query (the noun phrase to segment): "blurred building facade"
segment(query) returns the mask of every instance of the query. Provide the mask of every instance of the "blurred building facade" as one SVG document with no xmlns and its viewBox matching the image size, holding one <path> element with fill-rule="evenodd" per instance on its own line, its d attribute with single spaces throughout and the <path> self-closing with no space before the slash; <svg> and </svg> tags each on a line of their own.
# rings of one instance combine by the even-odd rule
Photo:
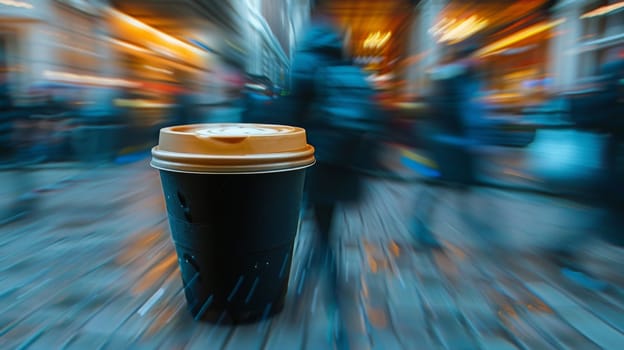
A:
<svg viewBox="0 0 624 350">
<path fill-rule="evenodd" d="M 46 1 L 15 1 L 0 4 L 0 35 L 3 39 L 5 56 L 5 68 L 9 73 L 11 91 L 18 103 L 28 103 L 29 92 L 34 88 L 47 82 L 64 78 L 70 78 L 69 73 L 95 78 L 105 77 L 115 72 L 107 62 L 112 62 L 110 46 L 99 38 L 105 33 L 107 25 L 100 9 L 99 3 L 91 3 L 84 1 L 48 0 Z"/>
<path fill-rule="evenodd" d="M 90 85 L 111 84 L 123 88 L 134 86 L 130 81 L 138 82 L 149 91 L 160 93 L 166 92 L 166 85 L 176 83 L 188 84 L 190 78 L 207 94 L 213 96 L 225 93 L 229 80 L 238 82 L 234 75 L 245 72 L 266 77 L 276 84 L 286 86 L 288 81 L 289 62 L 299 35 L 309 16 L 309 0 L 248 0 L 232 2 L 213 1 L 179 0 L 169 2 L 89 0 L 0 1 L 0 37 L 3 69 L 11 71 L 11 91 L 17 96 L 25 96 L 32 86 L 52 81 Z"/>
<path fill-rule="evenodd" d="M 237 10 L 243 26 L 243 30 L 246 34 L 242 43 L 248 53 L 246 69 L 249 74 L 266 77 L 275 84 L 286 87 L 289 85 L 289 77 L 290 61 L 302 31 L 309 18 L 310 0 L 289 0 L 285 1 L 271 0 L 247 0 L 238 3 Z"/>
<path fill-rule="evenodd" d="M 598 73 L 599 67 L 608 61 L 615 59 L 617 55 L 622 55 L 624 44 L 624 3 L 617 1 L 596 0 L 574 1 L 559 1 L 554 10 L 554 17 L 565 22 L 562 24 L 563 28 L 552 46 L 551 63 L 555 87 L 566 89 L 573 85 L 575 81 L 590 78 Z"/>
<path fill-rule="evenodd" d="M 493 102 L 520 103 L 546 98 L 550 93 L 573 88 L 580 80 L 596 75 L 601 65 L 622 53 L 624 14 L 622 2 L 614 0 L 565 0 L 555 1 L 537 0 L 492 2 L 437 0 L 421 0 L 414 8 L 415 15 L 411 26 L 406 57 L 409 63 L 402 76 L 406 79 L 405 93 L 418 95 L 426 91 L 427 71 L 444 59 L 449 46 L 464 43 L 478 48 L 475 56 L 482 60 L 487 77 L 487 90 Z"/>
<path fill-rule="evenodd" d="M 0 2 L 0 69 L 9 71 L 10 88 L 19 103 L 26 103 L 33 87 L 50 83 L 76 84 L 90 87 L 80 94 L 80 98 L 92 99 L 103 91 L 91 87 L 139 90 L 156 106 L 167 101 L 157 101 L 159 96 L 168 96 L 179 85 L 192 87 L 205 102 L 214 102 L 232 97 L 245 73 L 264 77 L 277 85 L 287 87 L 290 61 L 310 15 L 310 0 L 244 0 L 240 1 L 188 0 L 157 2 L 146 0 L 14 0 Z M 473 40 L 487 72 L 487 89 L 495 101 L 521 100 L 539 90 L 544 93 L 569 89 L 582 79 L 595 75 L 600 65 L 621 53 L 624 29 L 624 11 L 620 0 L 566 0 L 482 1 L 434 0 L 372 1 L 342 0 L 328 3 L 330 14 L 336 17 L 350 35 L 350 48 L 356 62 L 364 66 L 369 72 L 399 82 L 404 92 L 418 95 L 426 91 L 427 71 L 443 59 L 449 44 Z"/>
<path fill-rule="evenodd" d="M 415 95 L 425 89 L 426 83 L 426 71 L 431 67 L 438 63 L 440 55 L 440 45 L 436 45 L 430 32 L 430 28 L 433 28 L 440 14 L 449 0 L 422 0 L 414 9 L 415 15 L 410 26 L 410 38 L 407 44 L 408 50 L 408 57 L 412 58 L 407 66 L 405 73 L 405 78 L 408 83 L 404 86 L 408 95 Z"/>
</svg>

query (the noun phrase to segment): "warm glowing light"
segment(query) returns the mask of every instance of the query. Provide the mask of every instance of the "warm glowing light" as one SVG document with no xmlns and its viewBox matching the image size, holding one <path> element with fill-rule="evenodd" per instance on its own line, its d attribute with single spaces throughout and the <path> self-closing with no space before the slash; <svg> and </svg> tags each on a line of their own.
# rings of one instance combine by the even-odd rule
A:
<svg viewBox="0 0 624 350">
<path fill-rule="evenodd" d="M 158 30 L 134 18 L 114 9 L 110 8 L 109 10 L 111 14 L 121 19 L 127 23 L 138 28 L 145 30 L 160 38 L 170 44 L 179 46 L 192 51 L 196 53 L 201 53 L 202 51 L 193 46 L 173 37 Z"/>
<path fill-rule="evenodd" d="M 457 20 L 455 19 L 449 19 L 445 17 L 446 18 L 443 18 L 436 24 L 431 28 L 429 29 L 429 33 L 434 34 L 432 35 L 438 36 L 442 33 L 448 30 Z"/>
<path fill-rule="evenodd" d="M 150 27 L 142 22 L 134 18 L 120 12 L 119 11 L 118 16 L 128 23 L 136 27 L 148 30 Z"/>
<path fill-rule="evenodd" d="M 486 46 L 478 51 L 475 55 L 483 57 L 491 55 L 499 51 L 505 47 L 511 45 L 529 37 L 540 33 L 550 29 L 564 22 L 564 19 L 560 19 L 555 21 L 539 23 L 525 29 L 521 30 L 495 42 L 491 44 Z"/>
<path fill-rule="evenodd" d="M 143 99 L 114 99 L 114 105 L 119 107 L 142 108 L 162 108 L 171 107 L 171 104 L 165 103 L 156 102 Z"/>
<path fill-rule="evenodd" d="M 376 82 L 384 82 L 392 80 L 394 77 L 395 76 L 391 73 L 386 73 L 388 74 L 382 74 L 378 75 L 374 74 L 368 77 L 369 80 Z"/>
<path fill-rule="evenodd" d="M 28 9 L 32 9 L 33 7 L 34 6 L 29 3 L 23 2 L 22 1 L 8 0 L 0 0 L 0 5 L 3 5 L 15 7 Z"/>
<path fill-rule="evenodd" d="M 480 18 L 474 15 L 466 19 L 460 21 L 453 19 L 442 18 L 436 25 L 429 30 L 430 33 L 437 37 L 439 43 L 446 42 L 451 43 L 457 43 L 467 38 L 486 27 L 489 22 L 488 20 Z"/>
<path fill-rule="evenodd" d="M 178 42 L 178 40 L 168 35 L 161 32 L 158 32 L 157 35 L 166 42 L 173 45 L 183 43 L 181 44 L 185 44 L 182 42 Z"/>
<path fill-rule="evenodd" d="M 111 38 L 109 38 L 109 41 L 120 46 L 133 50 L 140 52 L 147 53 L 149 53 L 149 51 L 136 45 L 123 41 Z"/>
<path fill-rule="evenodd" d="M 109 86 L 132 87 L 138 86 L 138 84 L 133 82 L 117 78 L 99 77 L 95 76 L 83 75 L 65 72 L 51 71 L 45 71 L 43 74 L 46 79 L 62 82 L 84 84 L 98 85 Z"/>
<path fill-rule="evenodd" d="M 176 56 L 174 52 L 168 48 L 161 45 L 157 45 L 148 43 L 148 47 L 155 52 L 157 52 L 163 55 L 170 57 L 174 57 Z"/>
<path fill-rule="evenodd" d="M 391 32 L 387 32 L 383 34 L 380 32 L 376 32 L 368 35 L 363 44 L 364 48 L 379 48 L 383 46 L 388 42 L 391 37 L 392 33 Z"/>
<path fill-rule="evenodd" d="M 506 74 L 505 77 L 507 79 L 522 79 L 528 77 L 533 76 L 537 74 L 537 71 L 534 69 L 526 69 Z"/>
<path fill-rule="evenodd" d="M 588 12 L 582 15 L 580 18 L 588 18 L 600 16 L 604 15 L 624 7 L 624 1 L 623 1 L 612 4 L 603 6 Z"/>
<path fill-rule="evenodd" d="M 155 67 L 148 65 L 144 65 L 145 68 L 149 70 L 166 74 L 171 75 L 174 73 L 170 70 L 162 68 Z"/>
</svg>

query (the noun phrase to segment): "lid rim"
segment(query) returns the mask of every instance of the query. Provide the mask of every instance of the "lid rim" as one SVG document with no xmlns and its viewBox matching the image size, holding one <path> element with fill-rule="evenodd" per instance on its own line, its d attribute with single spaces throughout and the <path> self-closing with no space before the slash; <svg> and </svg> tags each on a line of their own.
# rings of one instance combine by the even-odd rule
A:
<svg viewBox="0 0 624 350">
<path fill-rule="evenodd" d="M 157 150 L 158 145 L 152 148 L 152 160 L 159 162 L 175 163 L 188 166 L 213 167 L 226 167 L 265 166 L 277 165 L 281 163 L 304 162 L 314 161 L 314 147 L 310 145 L 303 150 L 298 152 L 288 152 L 265 154 L 239 155 L 210 155 L 208 154 L 200 155 Z"/>
<path fill-rule="evenodd" d="M 310 154 L 314 154 L 314 147 L 310 145 L 306 145 L 306 147 L 296 151 L 279 152 L 271 153 L 236 154 L 196 154 L 163 150 L 160 149 L 159 146 L 154 146 L 151 152 L 153 157 L 158 158 L 175 159 L 173 158 L 180 159 L 181 158 L 199 160 L 209 160 L 213 159 L 216 161 L 232 160 L 239 161 L 244 161 L 250 159 L 257 161 L 260 159 L 269 159 L 273 160 L 286 159 L 302 156 L 306 156 Z"/>
<path fill-rule="evenodd" d="M 222 175 L 261 174 L 294 171 L 308 168 L 316 164 L 316 160 L 314 159 L 310 162 L 306 163 L 302 162 L 294 165 L 291 163 L 285 164 L 281 164 L 277 167 L 254 167 L 250 166 L 236 170 L 229 167 L 227 168 L 223 167 L 221 172 L 218 167 L 204 167 L 205 169 L 200 169 L 203 167 L 192 166 L 188 167 L 188 164 L 180 164 L 183 166 L 177 167 L 174 166 L 170 167 L 164 166 L 157 161 L 151 160 L 150 166 L 160 171 L 191 174 Z"/>
<path fill-rule="evenodd" d="M 305 129 L 286 125 L 246 123 L 201 123 L 166 127 L 160 130 L 159 143 L 151 149 L 152 160 L 151 165 L 156 168 L 167 171 L 207 173 L 231 173 L 276 171 L 310 165 L 315 163 L 315 150 L 313 146 L 307 143 Z"/>
</svg>

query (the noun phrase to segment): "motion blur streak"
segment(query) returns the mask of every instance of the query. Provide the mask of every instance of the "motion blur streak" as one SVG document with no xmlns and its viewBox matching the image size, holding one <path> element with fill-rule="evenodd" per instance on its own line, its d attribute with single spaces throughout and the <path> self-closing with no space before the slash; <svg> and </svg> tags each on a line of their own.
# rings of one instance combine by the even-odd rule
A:
<svg viewBox="0 0 624 350">
<path fill-rule="evenodd" d="M 268 349 L 620 349 L 624 343 L 624 249 L 624 2 L 619 0 L 197 0 L 0 0 L 0 213 L 0 343 L 3 349 L 181 348 Z M 315 147 L 316 165 L 308 170 L 294 253 L 277 260 L 283 278 L 292 255 L 292 266 L 284 310 L 255 324 L 227 325 L 228 314 L 219 315 L 218 325 L 192 319 L 185 297 L 189 285 L 203 286 L 202 273 L 182 280 L 179 263 L 197 260 L 176 255 L 158 174 L 148 165 L 162 127 L 185 124 L 241 122 L 284 124 L 305 127 L 308 142 Z M 260 285 L 272 277 L 265 275 L 232 286 L 246 304 L 261 304 L 265 317 L 276 305 L 257 302 Z M 199 314 L 227 297 L 208 289 Z M 241 200 L 241 210 L 252 205 Z"/>
</svg>

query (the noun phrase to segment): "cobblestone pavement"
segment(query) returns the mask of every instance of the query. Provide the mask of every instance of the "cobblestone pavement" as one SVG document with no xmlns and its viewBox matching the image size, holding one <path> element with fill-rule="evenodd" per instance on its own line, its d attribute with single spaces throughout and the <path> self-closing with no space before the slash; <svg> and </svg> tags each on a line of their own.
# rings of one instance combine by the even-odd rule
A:
<svg viewBox="0 0 624 350">
<path fill-rule="evenodd" d="M 327 272 L 314 265 L 311 252 L 315 244 L 314 228 L 307 214 L 298 237 L 285 309 L 280 315 L 256 324 L 228 326 L 193 321 L 187 310 L 173 246 L 170 240 L 158 175 L 143 161 L 129 165 L 67 171 L 69 175 L 46 176 L 46 170 L 37 171 L 39 200 L 37 210 L 29 217 L 3 226 L 0 231 L 0 349 L 299 349 L 330 349 L 338 346 L 333 339 L 334 329 L 344 329 L 346 343 L 354 349 L 621 349 L 624 343 L 624 251 L 600 241 L 588 245 L 581 256 L 583 264 L 609 285 L 599 290 L 584 289 L 568 279 L 541 253 L 548 247 L 564 240 L 593 234 L 601 227 L 601 211 L 562 199 L 490 189 L 463 191 L 421 184 L 369 179 L 365 200 L 360 205 L 340 208 L 339 220 L 335 221 L 339 310 L 337 319 Z M 430 250 L 418 245 L 409 230 L 413 223 L 420 223 L 433 231 L 443 244 L 443 250 Z"/>
</svg>

